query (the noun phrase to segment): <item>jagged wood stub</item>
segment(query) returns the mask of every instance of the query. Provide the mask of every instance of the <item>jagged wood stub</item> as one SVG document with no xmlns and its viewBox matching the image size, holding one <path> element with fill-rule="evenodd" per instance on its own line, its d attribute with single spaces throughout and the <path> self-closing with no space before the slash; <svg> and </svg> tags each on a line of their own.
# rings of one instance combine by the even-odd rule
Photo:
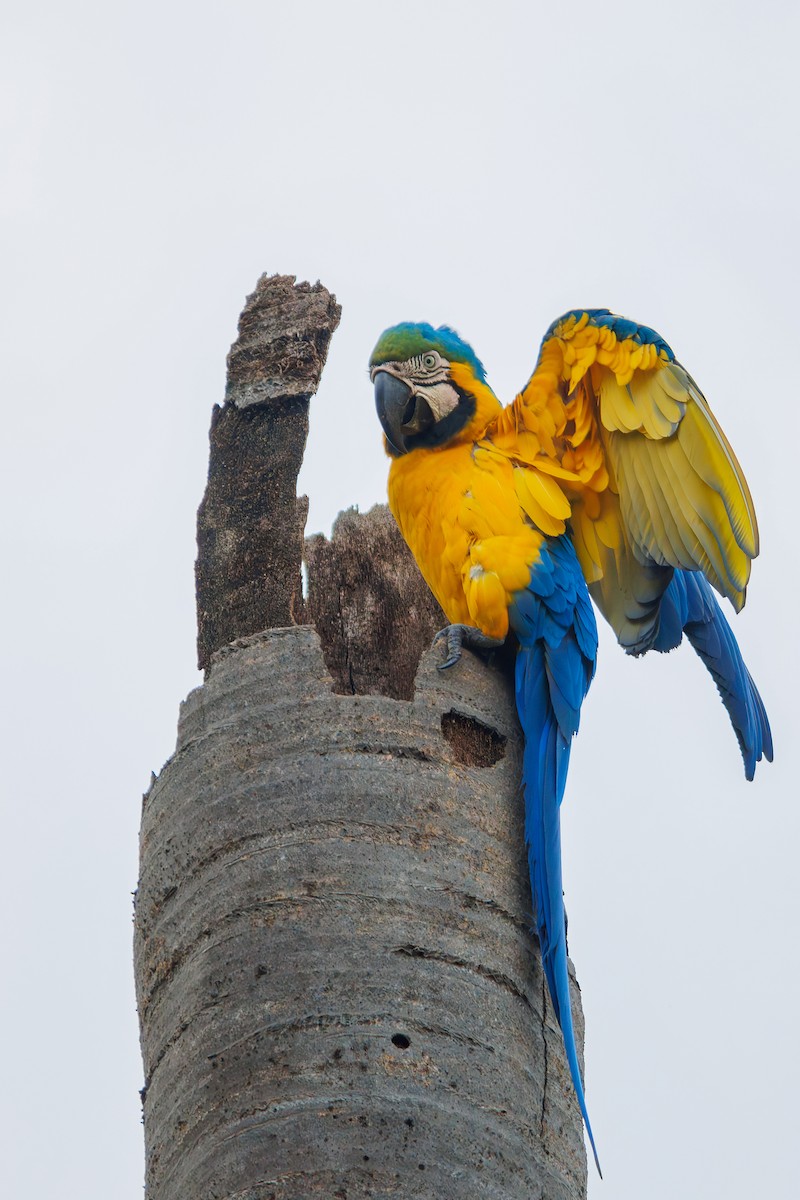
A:
<svg viewBox="0 0 800 1200">
<path fill-rule="evenodd" d="M 446 617 L 424 581 L 388 507 L 379 504 L 363 515 L 352 509 L 338 515 L 330 541 L 318 534 L 306 539 L 305 554 L 308 572 L 307 616 L 320 635 L 326 662 L 337 692 L 348 694 L 378 694 L 409 700 L 413 697 L 415 675 L 423 651 L 428 648 L 436 631 L 446 625 Z"/>
<path fill-rule="evenodd" d="M 300 569 L 308 499 L 296 496 L 296 484 L 307 437 L 309 399 L 317 391 L 330 340 L 342 313 L 334 297 L 320 284 L 296 283 L 293 277 L 262 275 L 239 320 L 239 334 L 229 353 L 225 405 L 212 413 L 208 486 L 198 513 L 196 579 L 198 619 L 198 665 L 206 670 L 215 651 L 235 639 L 272 627 L 288 626 L 304 620 Z"/>
</svg>

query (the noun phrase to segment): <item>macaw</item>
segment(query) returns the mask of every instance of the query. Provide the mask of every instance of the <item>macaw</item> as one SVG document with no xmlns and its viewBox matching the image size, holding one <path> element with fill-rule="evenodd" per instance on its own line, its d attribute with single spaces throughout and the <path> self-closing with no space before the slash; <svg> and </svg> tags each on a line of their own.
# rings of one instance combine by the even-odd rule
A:
<svg viewBox="0 0 800 1200">
<path fill-rule="evenodd" d="M 516 641 L 515 695 L 524 741 L 522 777 L 527 850 L 536 926 L 549 993 L 562 1032 L 568 1065 L 598 1170 L 599 1165 L 579 1068 L 569 994 L 559 817 L 573 736 L 596 665 L 597 633 L 591 597 L 629 654 L 672 650 L 686 636 L 712 675 L 739 741 L 747 778 L 752 780 L 757 760 L 773 757 L 766 710 L 712 589 L 741 609 L 758 538 L 753 501 L 735 455 L 697 386 L 656 331 L 598 308 L 569 311 L 547 329 L 532 377 L 510 405 L 503 407 L 487 383 L 485 369 L 471 347 L 450 327 L 404 322 L 383 332 L 369 361 L 376 405 L 389 458 L 389 505 L 424 577 L 448 618 L 446 668 L 457 662 L 463 644 L 482 649 Z"/>
</svg>

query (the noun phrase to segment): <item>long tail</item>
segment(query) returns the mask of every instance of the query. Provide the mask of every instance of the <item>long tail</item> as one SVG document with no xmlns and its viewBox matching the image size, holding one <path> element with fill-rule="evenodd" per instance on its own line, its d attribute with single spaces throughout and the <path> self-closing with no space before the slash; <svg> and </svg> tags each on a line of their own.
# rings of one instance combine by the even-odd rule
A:
<svg viewBox="0 0 800 1200">
<path fill-rule="evenodd" d="M 773 749 L 771 732 L 765 708 L 757 688 L 744 663 L 737 641 L 705 577 L 698 572 L 676 570 L 662 600 L 659 629 L 654 644 L 655 650 L 668 651 L 679 645 L 683 632 L 713 677 L 722 700 L 728 712 L 741 749 L 747 780 L 753 779 L 757 762 L 764 758 L 772 762 Z"/>
<path fill-rule="evenodd" d="M 585 1100 L 575 1041 L 570 998 L 561 869 L 560 808 L 566 781 L 572 733 L 577 729 L 578 710 L 592 675 L 573 635 L 567 634 L 561 647 L 554 649 L 542 640 L 520 646 L 516 662 L 516 691 L 517 707 L 525 737 L 523 783 L 525 802 L 525 831 L 536 922 L 544 970 L 550 994 L 563 1037 L 569 1069 L 598 1170 L 602 1175 Z"/>
</svg>

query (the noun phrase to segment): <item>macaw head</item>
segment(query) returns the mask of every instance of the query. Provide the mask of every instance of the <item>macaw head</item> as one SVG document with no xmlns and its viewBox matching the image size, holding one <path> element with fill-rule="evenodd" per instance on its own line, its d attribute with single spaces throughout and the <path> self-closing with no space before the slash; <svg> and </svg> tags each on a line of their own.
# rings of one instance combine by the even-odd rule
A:
<svg viewBox="0 0 800 1200">
<path fill-rule="evenodd" d="M 473 422 L 481 393 L 487 393 L 499 405 L 485 382 L 485 370 L 471 347 L 446 325 L 436 328 L 426 323 L 402 323 L 387 329 L 381 336 L 370 358 L 370 375 L 374 384 L 377 413 L 383 428 L 389 453 L 396 457 L 418 448 L 431 448 L 449 443 Z"/>
</svg>

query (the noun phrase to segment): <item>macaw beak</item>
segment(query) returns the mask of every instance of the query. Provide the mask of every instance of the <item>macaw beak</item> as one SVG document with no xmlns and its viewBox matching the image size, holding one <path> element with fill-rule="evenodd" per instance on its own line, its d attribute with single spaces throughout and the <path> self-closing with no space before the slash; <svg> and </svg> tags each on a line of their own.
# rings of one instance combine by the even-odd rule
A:
<svg viewBox="0 0 800 1200">
<path fill-rule="evenodd" d="M 408 439 L 423 431 L 434 423 L 434 416 L 428 404 L 422 395 L 415 395 L 407 384 L 393 375 L 380 370 L 376 372 L 374 383 L 376 408 L 378 416 L 389 444 L 399 455 L 409 450 Z"/>
</svg>

